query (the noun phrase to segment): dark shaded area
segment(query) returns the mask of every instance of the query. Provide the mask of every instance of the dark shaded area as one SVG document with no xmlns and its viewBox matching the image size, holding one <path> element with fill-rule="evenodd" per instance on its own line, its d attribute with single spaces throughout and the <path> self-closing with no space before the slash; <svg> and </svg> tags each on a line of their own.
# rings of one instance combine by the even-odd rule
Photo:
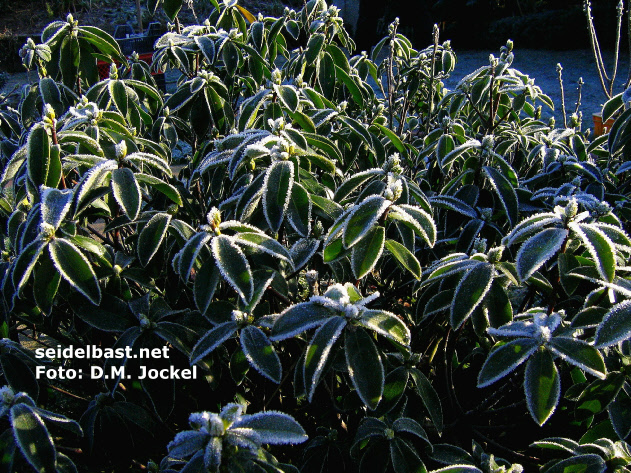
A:
<svg viewBox="0 0 631 473">
<path fill-rule="evenodd" d="M 462 49 L 497 48 L 510 38 L 514 40 L 516 47 L 525 48 L 566 50 L 590 47 L 582 0 L 410 0 L 400 1 L 362 0 L 357 36 L 358 49 L 367 49 L 388 33 L 388 24 L 398 16 L 400 20 L 399 32 L 409 37 L 419 49 L 426 46 L 432 42 L 431 32 L 433 24 L 439 24 L 441 28 L 441 38 L 452 40 L 452 47 Z M 605 49 L 613 49 L 615 41 L 616 11 L 617 0 L 600 0 L 592 2 L 592 9 L 601 46 Z M 626 17 L 623 26 L 623 45 L 626 49 Z"/>
</svg>

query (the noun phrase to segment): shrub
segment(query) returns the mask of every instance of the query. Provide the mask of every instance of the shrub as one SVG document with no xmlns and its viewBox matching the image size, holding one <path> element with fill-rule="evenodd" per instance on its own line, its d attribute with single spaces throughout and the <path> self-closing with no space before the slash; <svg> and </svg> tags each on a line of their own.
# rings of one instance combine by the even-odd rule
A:
<svg viewBox="0 0 631 473">
<path fill-rule="evenodd" d="M 591 141 L 575 115 L 566 129 L 540 121 L 541 107 L 553 104 L 531 78 L 512 68 L 512 41 L 450 91 L 440 81 L 454 70 L 457 60 L 447 41 L 416 51 L 394 24 L 370 53 L 356 54 L 336 9 L 316 0 L 278 18 L 253 15 L 233 0 L 215 6 L 206 23 L 168 32 L 156 42 L 152 69 L 182 71 L 173 94 L 160 93 L 146 63 L 124 57 L 115 41 L 103 31 L 68 20 L 48 25 L 39 44 L 29 40 L 20 53 L 26 66 L 38 70 L 39 82 L 24 86 L 17 99 L 0 101 L 2 148 L 2 313 L 0 359 L 5 384 L 0 411 L 9 417 L 2 437 L 2 467 L 66 472 L 103 466 L 117 470 L 140 464 L 150 471 L 428 471 L 453 472 L 548 471 L 626 471 L 631 459 L 626 441 L 629 435 L 629 261 L 628 110 L 619 117 L 610 134 Z M 24 339 L 33 326 L 42 345 L 92 349 L 90 359 L 37 350 Z M 177 176 L 172 169 L 172 150 L 187 144 L 191 150 Z M 108 79 L 98 80 L 95 57 L 113 61 Z M 165 11 L 176 21 L 179 2 L 164 0 Z M 58 378 L 82 369 L 83 381 Z M 164 380 L 142 375 L 147 371 L 171 373 Z M 267 445 L 305 443 L 303 448 Z"/>
</svg>

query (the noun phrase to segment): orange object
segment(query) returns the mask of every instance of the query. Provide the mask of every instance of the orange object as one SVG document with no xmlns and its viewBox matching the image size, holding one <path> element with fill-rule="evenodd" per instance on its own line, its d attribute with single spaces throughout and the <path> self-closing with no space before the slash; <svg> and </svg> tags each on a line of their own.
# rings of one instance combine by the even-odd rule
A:
<svg viewBox="0 0 631 473">
<path fill-rule="evenodd" d="M 616 119 L 610 118 L 603 124 L 602 117 L 602 113 L 593 113 L 594 131 L 594 136 L 600 136 L 604 134 L 609 132 Z"/>
</svg>

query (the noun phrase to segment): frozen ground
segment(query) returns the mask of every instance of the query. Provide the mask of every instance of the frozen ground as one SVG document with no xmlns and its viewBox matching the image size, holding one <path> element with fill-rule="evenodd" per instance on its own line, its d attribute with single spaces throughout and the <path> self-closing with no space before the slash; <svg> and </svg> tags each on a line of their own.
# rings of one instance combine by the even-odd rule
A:
<svg viewBox="0 0 631 473">
<path fill-rule="evenodd" d="M 579 78 L 583 77 L 582 97 L 580 109 L 584 116 L 584 127 L 591 127 L 591 114 L 600 110 L 606 99 L 601 87 L 591 51 L 587 50 L 554 51 L 550 50 L 531 50 L 523 49 L 514 51 L 515 57 L 512 67 L 517 69 L 535 79 L 535 84 L 539 86 L 545 94 L 549 95 L 554 100 L 555 108 L 554 115 L 559 124 L 561 119 L 561 96 L 556 69 L 556 65 L 560 63 L 563 68 L 563 80 L 568 114 L 574 111 L 577 98 L 577 86 Z M 453 75 L 445 82 L 447 87 L 453 88 L 462 77 L 480 67 L 489 64 L 489 53 L 499 57 L 499 51 L 456 51 L 458 62 Z M 629 69 L 628 55 L 621 55 L 616 84 L 613 92 L 618 93 L 623 91 L 623 84 L 627 77 Z M 613 62 L 613 54 L 607 51 L 603 58 L 608 64 L 610 72 Z"/>
<path fill-rule="evenodd" d="M 569 114 L 574 111 L 577 94 L 577 84 L 580 77 L 584 80 L 582 92 L 582 100 L 580 109 L 584 116 L 584 127 L 591 127 L 591 113 L 600 110 L 605 100 L 605 96 L 601 88 L 591 52 L 587 50 L 553 51 L 545 50 L 531 50 L 524 49 L 515 51 L 515 58 L 512 66 L 535 79 L 535 83 L 548 95 L 552 98 L 555 104 L 554 114 L 559 124 L 561 119 L 561 97 L 556 70 L 557 63 L 562 63 L 566 102 L 566 107 Z M 456 50 L 458 61 L 456 69 L 450 78 L 445 81 L 447 87 L 453 88 L 463 76 L 488 63 L 489 54 L 499 55 L 498 51 L 477 51 Z M 623 90 L 623 84 L 627 77 L 629 67 L 628 56 L 623 55 L 619 65 L 617 85 L 614 90 L 617 94 Z M 11 74 L 10 79 L 1 92 L 7 92 L 17 85 L 25 83 L 27 79 L 26 73 Z M 172 73 L 167 76 L 168 90 L 172 91 L 177 77 Z M 614 54 L 607 52 L 604 59 L 608 62 L 610 72 Z M 553 113 L 544 110 L 544 116 L 549 116 Z M 35 79 L 36 73 L 32 72 L 30 77 Z"/>
</svg>

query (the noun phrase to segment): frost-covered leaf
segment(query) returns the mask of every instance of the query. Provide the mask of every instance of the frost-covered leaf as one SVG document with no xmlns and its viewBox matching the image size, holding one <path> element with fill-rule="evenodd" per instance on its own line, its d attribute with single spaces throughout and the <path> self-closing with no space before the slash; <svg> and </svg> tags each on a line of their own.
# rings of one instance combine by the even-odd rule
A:
<svg viewBox="0 0 631 473">
<path fill-rule="evenodd" d="M 595 344 L 597 348 L 602 348 L 616 344 L 631 337 L 631 300 L 625 300 L 611 308 L 606 314 L 596 331 Z"/>
<path fill-rule="evenodd" d="M 384 248 L 385 236 L 385 227 L 378 226 L 371 229 L 364 237 L 361 242 L 352 248 L 351 261 L 352 268 L 354 275 L 357 280 L 361 279 L 373 270 L 373 269 L 380 258 Z"/>
<path fill-rule="evenodd" d="M 239 247 L 233 242 L 231 238 L 224 235 L 220 235 L 213 238 L 211 245 L 214 258 L 219 269 L 223 277 L 237 292 L 245 304 L 247 305 L 252 298 L 254 290 L 252 272 L 249 264 L 245 256 Z"/>
<path fill-rule="evenodd" d="M 177 265 L 174 266 L 183 281 L 187 282 L 189 279 L 198 257 L 207 243 L 212 237 L 208 232 L 199 232 L 190 238 L 178 253 L 174 259 L 177 258 Z"/>
<path fill-rule="evenodd" d="M 303 368 L 305 385 L 307 392 L 308 400 L 311 402 L 317 386 L 323 373 L 328 358 L 333 346 L 341 334 L 347 323 L 345 318 L 338 316 L 333 316 L 328 319 L 315 333 L 308 346 L 305 355 L 305 362 Z"/>
<path fill-rule="evenodd" d="M 516 267 L 519 278 L 524 282 L 544 264 L 557 253 L 567 238 L 568 230 L 561 228 L 548 228 L 538 233 L 523 243 L 517 255 L 516 263 Z"/>
<path fill-rule="evenodd" d="M 307 330 L 321 325 L 328 319 L 336 314 L 335 311 L 327 307 L 311 302 L 304 302 L 292 306 L 282 312 L 272 328 L 271 339 L 276 341 L 294 337 Z"/>
<path fill-rule="evenodd" d="M 75 188 L 75 214 L 78 214 L 86 208 L 94 199 L 100 195 L 96 193 L 103 183 L 103 182 L 109 175 L 111 171 L 117 168 L 117 163 L 113 160 L 107 160 L 100 163 L 91 168 L 82 178 L 78 185 Z"/>
<path fill-rule="evenodd" d="M 403 432 L 411 434 L 425 441 L 429 446 L 432 443 L 430 442 L 426 432 L 420 424 L 415 420 L 411 418 L 407 417 L 400 417 L 393 422 L 392 427 L 395 432 Z"/>
<path fill-rule="evenodd" d="M 401 266 L 407 270 L 417 279 L 421 279 L 421 266 L 414 254 L 408 250 L 405 246 L 393 240 L 385 240 L 385 247 Z"/>
<path fill-rule="evenodd" d="M 510 182 L 501 172 L 494 168 L 486 166 L 483 169 L 490 181 L 498 196 L 505 211 L 511 227 L 517 224 L 519 213 L 519 204 L 515 190 Z"/>
<path fill-rule="evenodd" d="M 543 425 L 553 413 L 559 401 L 560 395 L 560 379 L 558 371 L 549 352 L 545 350 L 540 349 L 531 356 L 526 366 L 524 381 L 524 388 L 528 409 L 533 418 L 539 425 Z"/>
<path fill-rule="evenodd" d="M 295 87 L 288 85 L 279 85 L 275 86 L 275 90 L 279 98 L 284 106 L 292 112 L 296 112 L 299 102 L 298 94 L 296 91 Z"/>
<path fill-rule="evenodd" d="M 238 324 L 233 321 L 229 321 L 215 327 L 206 333 L 196 344 L 193 348 L 190 355 L 191 361 L 191 365 L 194 365 L 203 359 L 211 353 L 224 342 L 233 336 L 238 331 Z"/>
<path fill-rule="evenodd" d="M 52 226 L 56 230 L 60 226 L 71 206 L 73 195 L 73 191 L 70 189 L 59 190 L 42 186 L 41 191 L 41 205 L 40 210 L 42 218 L 42 222 Z"/>
<path fill-rule="evenodd" d="M 599 274 L 605 281 L 612 283 L 615 276 L 616 265 L 615 250 L 613 243 L 602 231 L 595 226 L 583 223 L 571 223 L 570 228 L 576 232 L 594 260 Z"/>
<path fill-rule="evenodd" d="M 177 459 L 185 459 L 191 456 L 203 448 L 208 441 L 208 435 L 206 432 L 190 430 L 186 430 L 178 433 L 172 441 L 167 446 L 170 457 Z"/>
<path fill-rule="evenodd" d="M 289 252 L 295 268 L 297 270 L 303 267 L 308 263 L 318 250 L 320 243 L 319 239 L 311 238 L 301 238 L 293 245 Z"/>
<path fill-rule="evenodd" d="M 287 216 L 290 224 L 299 235 L 303 237 L 307 237 L 311 233 L 312 202 L 309 194 L 303 186 L 295 182 L 292 189 L 291 198 L 287 210 Z"/>
<path fill-rule="evenodd" d="M 577 455 L 560 461 L 545 469 L 543 473 L 558 473 L 575 472 L 573 471 L 584 473 L 602 473 L 606 471 L 606 465 L 604 460 L 599 455 L 593 454 L 584 454 L 582 455 Z"/>
<path fill-rule="evenodd" d="M 304 430 L 293 417 L 281 412 L 275 411 L 268 411 L 250 415 L 244 415 L 232 425 L 232 429 L 252 429 L 256 434 L 261 443 L 277 445 L 286 444 L 295 444 L 304 442 L 308 438 Z"/>
<path fill-rule="evenodd" d="M 282 372 L 281 362 L 272 344 L 266 335 L 259 328 L 249 325 L 241 330 L 240 340 L 242 349 L 248 361 L 261 375 L 278 384 L 281 380 Z"/>
<path fill-rule="evenodd" d="M 142 266 L 146 266 L 151 260 L 157 252 L 167 232 L 171 218 L 171 214 L 159 213 L 153 216 L 147 223 L 139 234 L 137 249 L 139 260 Z"/>
<path fill-rule="evenodd" d="M 233 237 L 233 241 L 244 246 L 253 248 L 257 250 L 285 261 L 293 266 L 290 253 L 277 241 L 266 235 L 261 233 L 247 232 L 243 232 Z"/>
<path fill-rule="evenodd" d="M 407 442 L 400 438 L 396 437 L 389 442 L 390 455 L 395 473 L 424 473 L 427 471 L 420 457 L 415 449 Z"/>
<path fill-rule="evenodd" d="M 350 378 L 360 398 L 366 406 L 372 410 L 376 409 L 382 397 L 384 388 L 384 375 L 383 366 L 379 354 L 375 345 L 370 336 L 362 328 L 357 328 L 345 331 L 345 353 L 347 366 Z"/>
<path fill-rule="evenodd" d="M 27 147 L 27 164 L 28 176 L 32 183 L 37 187 L 46 184 L 50 165 L 51 143 L 46 128 L 40 124 L 35 124 L 28 135 L 26 147 Z"/>
<path fill-rule="evenodd" d="M 429 380 L 427 378 L 420 370 L 413 368 L 409 372 L 414 382 L 416 390 L 422 401 L 434 425 L 438 432 L 443 431 L 443 411 L 439 396 Z"/>
<path fill-rule="evenodd" d="M 362 311 L 361 316 L 358 320 L 359 324 L 369 329 L 374 331 L 380 335 L 390 339 L 403 346 L 409 346 L 411 339 L 411 335 L 409 330 L 405 323 L 398 317 L 392 313 L 380 310 L 373 310 L 367 309 Z"/>
<path fill-rule="evenodd" d="M 478 376 L 478 387 L 486 387 L 507 375 L 514 370 L 534 353 L 538 347 L 537 341 L 532 339 L 521 338 L 511 341 L 492 350 L 489 354 L 482 367 Z"/>
<path fill-rule="evenodd" d="M 372 195 L 364 200 L 361 204 L 357 205 L 352 211 L 345 222 L 343 233 L 343 242 L 345 248 L 350 248 L 360 240 L 377 222 L 382 215 L 391 204 L 391 202 L 379 195 Z"/>
<path fill-rule="evenodd" d="M 458 329 L 482 301 L 490 289 L 493 281 L 493 266 L 485 263 L 481 263 L 468 270 L 464 275 L 458 284 L 455 291 L 450 309 L 450 323 L 454 329 Z"/>
<path fill-rule="evenodd" d="M 471 218 L 477 218 L 477 212 L 470 205 L 458 198 L 448 195 L 440 195 L 438 196 L 434 196 L 429 199 L 431 204 L 435 206 L 448 209 L 454 211 Z"/>
<path fill-rule="evenodd" d="M 35 412 L 34 408 L 24 403 L 20 403 L 12 406 L 10 410 L 10 418 L 14 436 L 17 444 L 27 461 L 37 472 L 48 473 L 52 473 L 56 471 L 56 450 L 52 438 L 49 433 L 40 416 Z"/>
<path fill-rule="evenodd" d="M 270 228 L 274 232 L 278 232 L 282 223 L 291 198 L 294 181 L 294 164 L 290 161 L 276 161 L 271 165 L 266 174 L 263 186 L 264 190 L 262 199 L 263 203 L 263 211 L 267 222 Z"/>
<path fill-rule="evenodd" d="M 565 361 L 597 377 L 602 379 L 606 376 L 607 370 L 601 353 L 595 348 L 584 341 L 578 339 L 566 337 L 553 337 L 548 344 L 547 348 L 556 355 L 560 357 Z"/>
<path fill-rule="evenodd" d="M 349 177 L 336 189 L 334 197 L 334 202 L 340 202 L 365 182 L 384 173 L 383 169 L 369 169 L 371 170 L 364 171 L 354 174 Z"/>
<path fill-rule="evenodd" d="M 433 220 L 431 216 L 420 208 L 404 204 L 402 205 L 393 205 L 388 214 L 388 219 L 398 220 L 410 228 L 431 247 L 435 244 L 437 231 Z"/>
<path fill-rule="evenodd" d="M 193 292 L 196 306 L 202 315 L 206 316 L 217 286 L 221 279 L 221 275 L 213 259 L 209 258 L 201 267 L 196 276 Z"/>
<path fill-rule="evenodd" d="M 128 168 L 120 168 L 112 171 L 112 177 L 111 181 L 112 191 L 115 199 L 129 219 L 133 221 L 137 218 L 141 208 L 142 199 L 140 187 L 134 176 L 134 173 Z"/>
<path fill-rule="evenodd" d="M 63 278 L 70 283 L 71 286 L 87 298 L 95 305 L 99 305 L 101 300 L 101 290 L 96 276 L 89 261 L 74 244 L 63 238 L 54 238 L 48 245 L 50 255 L 57 269 Z"/>
</svg>

